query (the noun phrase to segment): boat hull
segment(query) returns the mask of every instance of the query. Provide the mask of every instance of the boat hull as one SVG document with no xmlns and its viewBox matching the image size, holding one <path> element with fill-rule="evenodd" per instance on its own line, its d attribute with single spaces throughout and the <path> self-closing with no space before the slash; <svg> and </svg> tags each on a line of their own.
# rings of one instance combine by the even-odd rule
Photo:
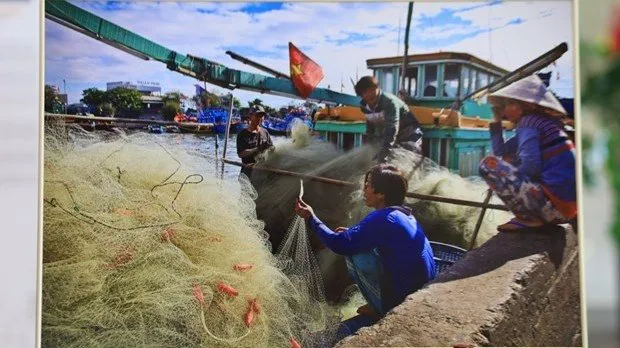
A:
<svg viewBox="0 0 620 348">
<path fill-rule="evenodd" d="M 288 133 L 288 131 L 283 129 L 276 129 L 269 127 L 262 126 L 268 131 L 268 133 L 271 135 L 287 135 Z"/>
<path fill-rule="evenodd" d="M 196 125 L 184 125 L 180 124 L 178 127 L 180 132 L 183 133 L 205 134 L 212 134 L 213 132 L 213 125 L 209 124 L 201 125 L 194 126 Z"/>
<path fill-rule="evenodd" d="M 240 123 L 232 123 L 230 127 L 230 134 L 235 134 L 239 133 L 242 129 L 247 128 L 247 125 Z M 226 130 L 226 124 L 217 124 L 213 126 L 213 133 L 218 134 L 225 134 Z"/>
<path fill-rule="evenodd" d="M 488 128 L 491 120 L 474 116 L 464 116 L 458 111 L 454 111 L 449 108 L 442 108 L 444 109 L 423 106 L 409 105 L 409 109 L 421 125 L 431 126 L 434 125 L 452 128 Z M 343 107 L 331 107 L 318 110 L 315 116 L 317 120 L 334 120 L 348 122 L 354 122 L 365 121 L 365 115 L 360 107 L 354 107 L 347 106 Z M 507 129 L 512 129 L 514 124 L 505 121 L 504 127 Z"/>
</svg>

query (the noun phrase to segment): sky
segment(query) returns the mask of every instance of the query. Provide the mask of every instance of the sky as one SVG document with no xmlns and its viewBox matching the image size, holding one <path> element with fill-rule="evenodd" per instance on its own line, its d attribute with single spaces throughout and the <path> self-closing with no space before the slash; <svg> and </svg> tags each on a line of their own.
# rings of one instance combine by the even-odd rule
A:
<svg viewBox="0 0 620 348">
<path fill-rule="evenodd" d="M 325 77 L 318 86 L 338 91 L 344 81 L 344 93 L 354 94 L 350 79 L 372 74 L 366 67 L 366 59 L 400 55 L 404 54 L 404 35 L 408 6 L 407 2 L 321 3 L 295 2 L 291 3 L 271 2 L 156 2 L 70 1 L 75 5 L 177 52 L 199 56 L 236 69 L 257 73 L 266 74 L 231 58 L 224 52 L 230 50 L 281 72 L 289 73 L 288 41 L 292 42 L 322 67 Z M 408 54 L 450 51 L 470 53 L 508 70 L 514 70 L 564 41 L 568 43 L 569 51 L 546 71 L 553 71 L 551 87 L 560 97 L 573 97 L 573 25 L 571 1 L 492 1 L 482 2 L 414 2 Z M 105 90 L 107 81 L 159 81 L 163 92 L 178 91 L 194 96 L 196 80 L 168 70 L 163 63 L 152 61 L 145 61 L 46 19 L 45 24 L 45 83 L 57 85 L 68 93 L 70 103 L 78 102 L 84 89 L 94 87 Z M 233 94 L 244 103 L 257 97 L 275 108 L 299 100 L 235 89 Z M 222 93 L 229 91 L 207 84 L 207 89 Z"/>
</svg>

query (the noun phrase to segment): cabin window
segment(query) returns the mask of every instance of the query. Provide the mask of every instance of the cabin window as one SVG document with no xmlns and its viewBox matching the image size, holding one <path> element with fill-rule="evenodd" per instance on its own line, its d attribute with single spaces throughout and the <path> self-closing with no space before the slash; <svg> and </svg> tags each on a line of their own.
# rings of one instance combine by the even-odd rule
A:
<svg viewBox="0 0 620 348">
<path fill-rule="evenodd" d="M 376 69 L 373 74 L 375 78 L 379 81 L 379 87 L 381 88 L 383 85 L 383 79 L 384 75 L 382 70 L 380 69 Z"/>
<path fill-rule="evenodd" d="M 384 83 L 382 89 L 388 93 L 394 93 L 393 85 L 394 81 L 394 75 L 392 71 L 390 70 L 385 70 L 384 73 Z"/>
<path fill-rule="evenodd" d="M 409 67 L 407 70 L 405 77 L 405 87 L 407 90 L 409 96 L 413 97 L 417 96 L 417 82 L 418 72 L 418 68 L 417 66 L 415 67 Z"/>
<path fill-rule="evenodd" d="M 445 65 L 444 75 L 443 96 L 451 98 L 456 98 L 458 89 L 459 81 L 459 64 L 449 63 Z"/>
<path fill-rule="evenodd" d="M 478 72 L 477 70 L 472 68 L 473 69 L 470 69 L 470 81 L 469 93 L 473 93 L 474 92 L 478 89 L 476 84 L 477 80 Z"/>
<path fill-rule="evenodd" d="M 476 90 L 477 90 L 484 87 L 488 84 L 488 74 L 487 74 L 483 72 L 479 71 L 477 75 L 476 84 Z"/>
<path fill-rule="evenodd" d="M 460 92 L 461 97 L 468 95 L 471 91 L 471 81 L 470 74 L 471 76 L 471 71 L 470 67 L 462 66 L 461 75 L 461 94 Z"/>
<path fill-rule="evenodd" d="M 477 89 L 482 88 L 488 85 L 489 81 L 488 82 L 489 75 L 486 73 L 479 71 L 478 74 L 476 83 L 477 87 Z M 486 93 L 480 100 L 480 102 L 485 103 L 487 103 L 488 99 Z"/>
<path fill-rule="evenodd" d="M 430 64 L 425 66 L 423 97 L 433 97 L 437 96 L 437 80 L 438 66 L 435 64 Z"/>
</svg>

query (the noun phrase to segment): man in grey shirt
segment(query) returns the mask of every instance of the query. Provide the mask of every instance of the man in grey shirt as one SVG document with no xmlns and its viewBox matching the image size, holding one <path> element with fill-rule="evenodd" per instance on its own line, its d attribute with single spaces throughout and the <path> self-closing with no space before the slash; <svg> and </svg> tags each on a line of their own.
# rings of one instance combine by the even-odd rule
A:
<svg viewBox="0 0 620 348">
<path fill-rule="evenodd" d="M 356 94 L 362 98 L 361 108 L 366 115 L 367 122 L 369 127 L 369 134 L 371 141 L 381 144 L 381 148 L 376 158 L 380 162 L 385 162 L 391 148 L 398 146 L 421 154 L 422 136 L 423 134 L 418 121 L 411 112 L 408 105 L 396 96 L 380 90 L 378 82 L 376 78 L 372 76 L 364 76 L 359 80 L 355 86 Z"/>
<path fill-rule="evenodd" d="M 240 171 L 251 179 L 252 167 L 257 161 L 257 157 L 265 151 L 273 147 L 273 144 L 268 131 L 260 126 L 266 114 L 262 106 L 254 106 L 251 111 L 250 121 L 247 129 L 243 129 L 237 136 L 236 140 L 237 144 L 237 153 L 244 165 Z"/>
</svg>

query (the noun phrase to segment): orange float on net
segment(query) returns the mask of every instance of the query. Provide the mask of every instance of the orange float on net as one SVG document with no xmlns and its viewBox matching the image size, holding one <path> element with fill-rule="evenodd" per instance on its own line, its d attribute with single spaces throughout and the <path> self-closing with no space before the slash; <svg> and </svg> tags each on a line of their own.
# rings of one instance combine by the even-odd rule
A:
<svg viewBox="0 0 620 348">
<path fill-rule="evenodd" d="M 239 263 L 241 264 L 237 264 L 233 265 L 233 269 L 237 271 L 244 272 L 249 270 L 253 268 L 253 265 L 251 264 Z"/>
<path fill-rule="evenodd" d="M 250 306 L 244 316 L 244 322 L 247 327 L 249 327 L 251 326 L 254 319 L 254 312 Z"/>
<path fill-rule="evenodd" d="M 106 268 L 116 269 L 117 268 L 125 265 L 131 261 L 133 259 L 135 251 L 132 249 L 128 247 L 122 247 L 117 253 L 114 258 L 110 263 L 106 264 Z"/>
<path fill-rule="evenodd" d="M 176 233 L 173 229 L 166 228 L 162 233 L 160 239 L 163 242 L 170 242 L 171 238 L 175 237 Z"/>
<path fill-rule="evenodd" d="M 200 287 L 197 283 L 194 283 L 193 286 L 193 291 L 192 289 L 193 294 L 196 299 L 200 304 L 203 308 L 205 306 L 204 295 Z"/>
<path fill-rule="evenodd" d="M 250 309 L 256 313 L 257 314 L 261 313 L 260 312 L 260 307 L 258 303 L 256 298 L 249 300 Z"/>
<path fill-rule="evenodd" d="M 120 215 L 123 216 L 129 216 L 133 215 L 133 212 L 129 210 L 125 209 L 116 209 L 115 212 Z"/>
<path fill-rule="evenodd" d="M 290 347 L 293 348 L 301 348 L 301 345 L 294 339 L 296 338 L 290 337 L 289 339 Z"/>
<path fill-rule="evenodd" d="M 219 283 L 217 286 L 217 290 L 231 297 L 236 296 L 238 295 L 238 291 L 236 289 L 229 285 L 224 283 Z"/>
</svg>

